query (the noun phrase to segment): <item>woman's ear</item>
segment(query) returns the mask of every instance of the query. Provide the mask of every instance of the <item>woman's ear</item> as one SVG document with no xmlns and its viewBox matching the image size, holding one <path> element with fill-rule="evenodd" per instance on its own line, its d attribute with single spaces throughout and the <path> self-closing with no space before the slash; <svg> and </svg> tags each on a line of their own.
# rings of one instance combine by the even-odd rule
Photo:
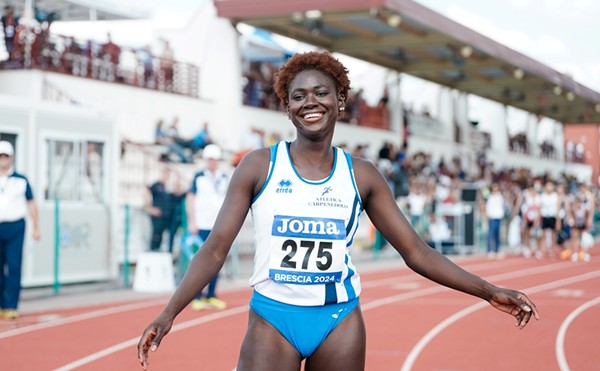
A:
<svg viewBox="0 0 600 371">
<path fill-rule="evenodd" d="M 339 94 L 338 97 L 338 102 L 339 110 L 342 111 L 343 111 L 346 103 L 345 96 L 343 94 Z"/>
</svg>

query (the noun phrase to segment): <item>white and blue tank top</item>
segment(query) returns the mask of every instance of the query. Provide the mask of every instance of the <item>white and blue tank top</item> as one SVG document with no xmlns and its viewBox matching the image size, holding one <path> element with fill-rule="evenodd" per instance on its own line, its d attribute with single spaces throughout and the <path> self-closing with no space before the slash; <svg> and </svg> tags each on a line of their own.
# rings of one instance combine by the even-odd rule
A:
<svg viewBox="0 0 600 371">
<path fill-rule="evenodd" d="M 345 302 L 359 296 L 361 289 L 360 278 L 351 261 L 350 248 L 357 230 L 362 205 L 355 181 L 351 157 L 341 149 L 334 147 L 334 159 L 332 171 L 327 178 L 317 181 L 305 180 L 296 170 L 291 159 L 288 142 L 280 142 L 271 147 L 271 156 L 268 176 L 262 189 L 253 201 L 251 208 L 254 225 L 254 236 L 256 249 L 254 271 L 249 283 L 257 292 L 269 298 L 292 305 L 311 306 Z"/>
</svg>

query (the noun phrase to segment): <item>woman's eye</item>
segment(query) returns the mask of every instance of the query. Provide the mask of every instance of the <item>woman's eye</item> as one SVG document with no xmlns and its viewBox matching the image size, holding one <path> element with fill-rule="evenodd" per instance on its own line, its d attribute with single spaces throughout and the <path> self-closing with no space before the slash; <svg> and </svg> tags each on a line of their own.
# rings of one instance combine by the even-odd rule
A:
<svg viewBox="0 0 600 371">
<path fill-rule="evenodd" d="M 292 100 L 297 101 L 302 100 L 304 96 L 302 95 L 293 95 L 292 98 Z"/>
<path fill-rule="evenodd" d="M 326 91 L 320 91 L 319 93 L 318 91 L 316 95 L 320 97 L 324 97 L 328 95 L 328 92 Z"/>
</svg>

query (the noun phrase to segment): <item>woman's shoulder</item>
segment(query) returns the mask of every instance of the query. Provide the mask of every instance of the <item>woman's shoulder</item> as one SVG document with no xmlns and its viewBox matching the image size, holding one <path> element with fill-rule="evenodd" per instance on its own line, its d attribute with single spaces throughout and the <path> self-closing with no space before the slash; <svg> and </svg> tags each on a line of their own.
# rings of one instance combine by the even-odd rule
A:
<svg viewBox="0 0 600 371">
<path fill-rule="evenodd" d="M 352 165 L 355 171 L 359 174 L 363 174 L 368 176 L 374 172 L 380 173 L 375 163 L 368 159 L 361 157 L 355 156 L 351 156 L 352 161 Z"/>
<path fill-rule="evenodd" d="M 262 148 L 254 149 L 247 152 L 240 161 L 239 166 L 250 167 L 261 165 L 265 163 L 269 163 L 271 156 L 271 151 L 270 147 L 264 147 Z"/>
</svg>

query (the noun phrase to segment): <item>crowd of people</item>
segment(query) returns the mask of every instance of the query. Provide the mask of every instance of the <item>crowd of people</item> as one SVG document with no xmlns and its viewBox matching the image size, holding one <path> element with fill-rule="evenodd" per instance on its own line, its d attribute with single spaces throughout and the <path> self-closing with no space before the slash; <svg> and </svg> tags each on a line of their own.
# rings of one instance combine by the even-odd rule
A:
<svg viewBox="0 0 600 371">
<path fill-rule="evenodd" d="M 545 258 L 568 259 L 575 261 L 589 261 L 590 256 L 586 251 L 591 237 L 595 232 L 595 219 L 598 214 L 598 191 L 586 183 L 564 174 L 546 174 L 534 175 L 531 169 L 517 168 L 495 168 L 493 163 L 487 162 L 480 164 L 475 172 L 466 170 L 462 158 L 456 155 L 447 163 L 444 159 L 436 160 L 426 153 L 407 154 L 406 148 L 396 149 L 389 143 L 384 143 L 375 159 L 380 171 L 385 177 L 396 198 L 416 231 L 427 241 L 447 240 L 451 239 L 453 219 L 436 214 L 436 207 L 443 204 L 448 205 L 462 202 L 462 192 L 467 186 L 479 190 L 477 200 L 481 230 L 486 237 L 486 249 L 490 258 L 502 258 L 508 253 L 541 259 Z M 362 148 L 356 147 L 353 154 L 359 155 Z"/>
<path fill-rule="evenodd" d="M 57 35 L 50 32 L 53 22 L 60 18 L 56 13 L 45 13 L 37 10 L 35 19 L 28 22 L 22 22 L 22 18 L 16 15 L 13 8 L 7 4 L 1 19 L 7 58 L 0 62 L 0 68 L 40 68 L 45 70 L 106 81 L 122 83 L 170 92 L 183 93 L 176 85 L 175 70 L 183 65 L 176 63 L 173 50 L 168 40 L 161 40 L 161 51 L 155 52 L 149 44 L 139 47 L 125 47 L 114 42 L 110 33 L 107 33 L 105 41 L 79 40 L 74 37 Z"/>
<path fill-rule="evenodd" d="M 516 318 L 518 327 L 523 328 L 532 317 L 540 319 L 536 306 L 524 293 L 496 286 L 462 269 L 425 244 L 415 233 L 396 204 L 388 182 L 371 161 L 351 156 L 331 144 L 340 111 L 344 111 L 350 86 L 347 69 L 326 51 L 295 54 L 278 73 L 274 88 L 296 131 L 295 140 L 250 151 L 236 168 L 221 208 L 211 231 L 167 305 L 145 329 L 138 343 L 138 358 L 143 368 L 147 369 L 149 352 L 154 352 L 171 329 L 176 316 L 189 304 L 220 270 L 249 211 L 253 214 L 256 247 L 254 270 L 249 284 L 253 287 L 247 332 L 241 346 L 237 370 L 281 369 L 300 370 L 304 361 L 307 368 L 327 369 L 364 370 L 366 354 L 366 331 L 360 304 L 360 276 L 349 254 L 361 212 L 365 211 L 370 219 L 414 271 L 438 283 L 488 301 L 491 306 Z M 295 255 L 303 247 L 304 259 Z"/>
<path fill-rule="evenodd" d="M 155 144 L 164 146 L 166 151 L 161 154 L 161 159 L 165 161 L 171 161 L 173 156 L 175 156 L 175 160 L 182 163 L 193 163 L 196 155 L 208 145 L 214 143 L 209 131 L 209 126 L 208 122 L 204 122 L 201 127 L 192 137 L 188 138 L 183 137 L 179 131 L 179 119 L 176 115 L 167 127 L 165 120 L 161 118 L 156 122 L 154 134 Z"/>
<path fill-rule="evenodd" d="M 585 184 L 563 174 L 548 174 L 534 175 L 530 169 L 520 168 L 496 168 L 482 156 L 478 157 L 475 170 L 469 170 L 464 158 L 457 155 L 449 159 L 434 159 L 428 152 L 409 153 L 407 142 L 400 148 L 386 141 L 379 149 L 374 149 L 367 143 L 350 147 L 343 143 L 335 144 L 354 156 L 373 161 L 383 175 L 398 203 L 417 232 L 433 247 L 455 245 L 454 218 L 436 214 L 436 205 L 451 205 L 461 202 L 461 191 L 466 186 L 473 186 L 479 190 L 477 227 L 480 235 L 485 236 L 489 257 L 503 258 L 507 253 L 539 258 L 546 257 L 589 261 L 590 257 L 581 247 L 581 240 L 587 236 L 586 232 L 594 232 L 594 219 L 597 207 L 594 191 L 590 189 L 584 194 Z M 167 151 L 166 156 L 173 155 L 177 161 L 192 162 L 195 153 L 211 142 L 207 123 L 198 134 L 202 140 L 180 138 L 177 129 L 178 118 L 174 118 L 169 128 L 165 128 L 162 119 L 157 124 L 157 143 L 164 144 Z M 270 146 L 282 139 L 281 132 L 267 133 L 263 130 L 253 127 L 245 138 L 240 150 L 234 153 L 229 165 L 235 167 L 247 153 L 256 149 Z M 584 204 L 588 221 L 585 229 L 573 226 L 580 222 L 574 213 L 579 211 Z M 539 218 L 534 220 L 529 219 L 528 205 L 533 204 L 540 209 Z M 557 198 L 560 207 L 547 206 Z M 452 248 L 443 251 L 457 252 Z M 561 217 L 554 216 L 559 210 Z M 548 200 L 547 193 L 552 193 Z M 583 203 L 577 201 L 584 198 Z M 544 202 L 545 207 L 538 204 Z"/>
</svg>

